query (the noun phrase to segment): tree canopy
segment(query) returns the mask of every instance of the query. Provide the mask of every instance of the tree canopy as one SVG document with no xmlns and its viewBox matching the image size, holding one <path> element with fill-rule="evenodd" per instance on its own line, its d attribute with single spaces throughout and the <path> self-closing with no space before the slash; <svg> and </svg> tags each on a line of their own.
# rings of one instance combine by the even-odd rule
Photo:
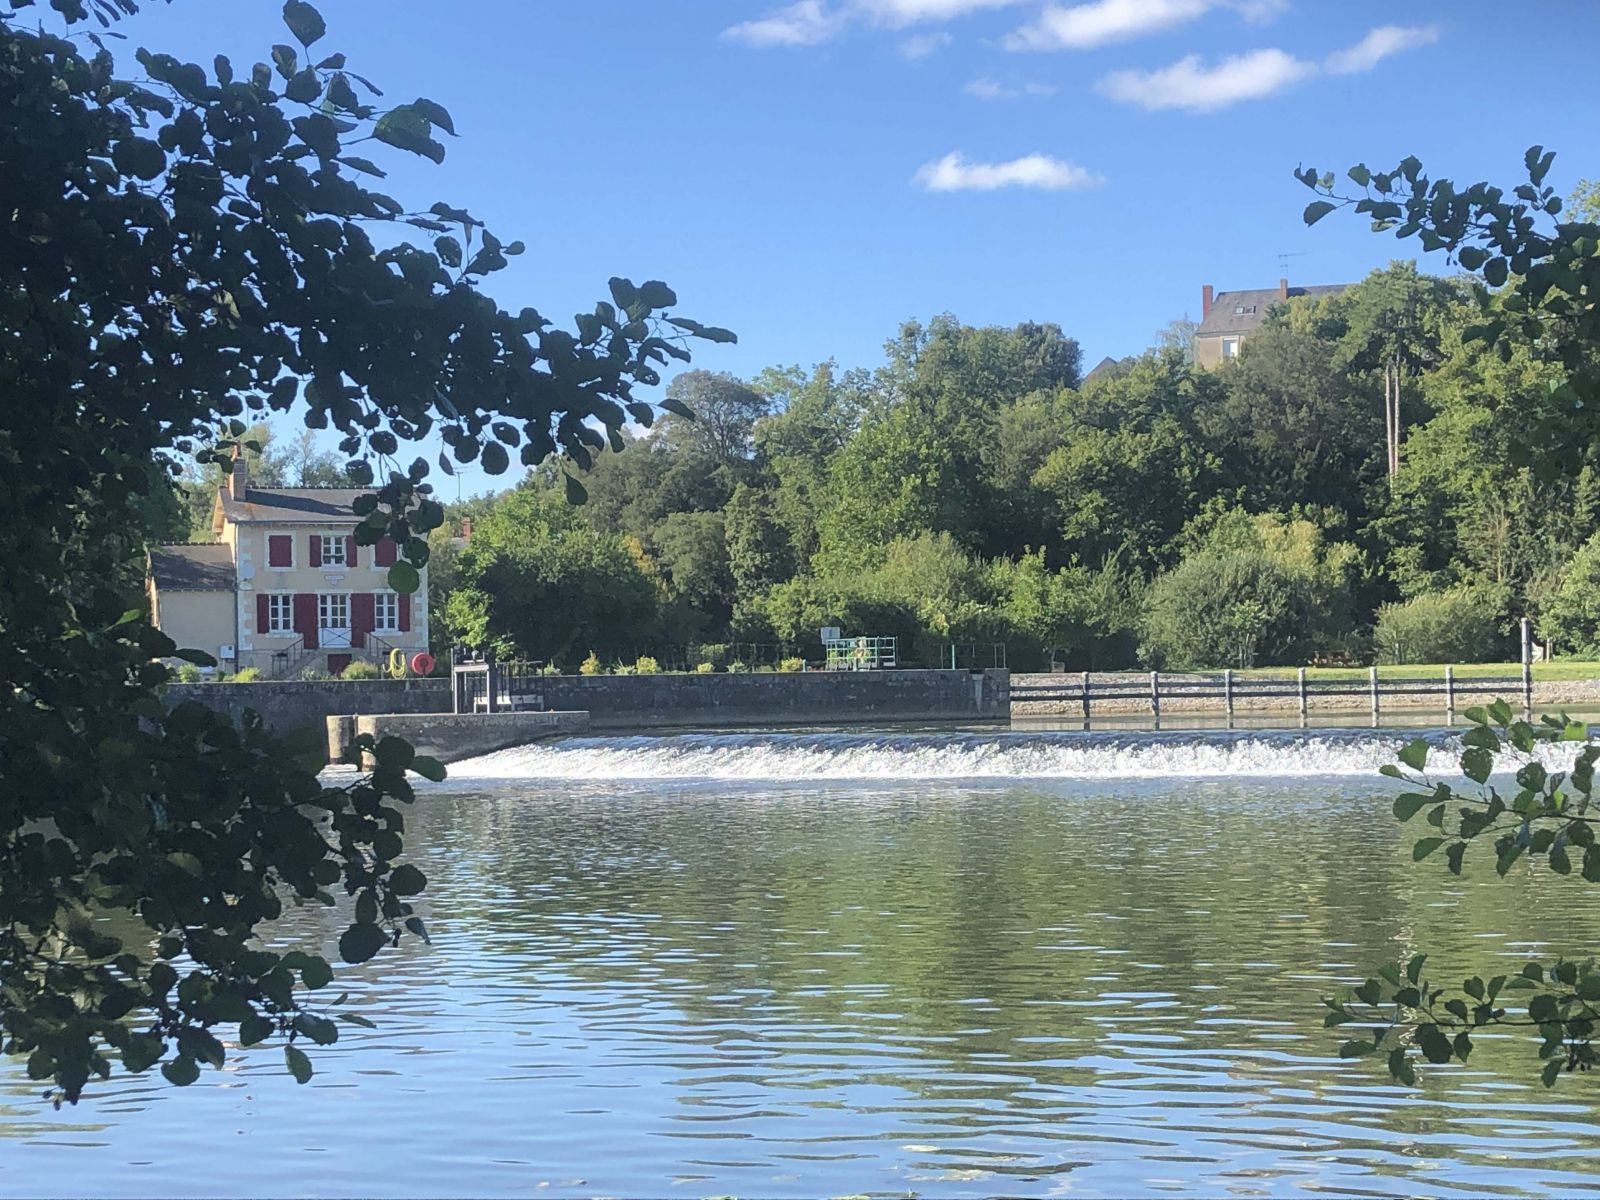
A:
<svg viewBox="0 0 1600 1200">
<path fill-rule="evenodd" d="M 0 797 L 2 1040 L 57 1101 L 76 1099 L 91 1079 L 157 1065 L 177 1085 L 223 1059 L 221 1035 L 249 1044 L 279 1038 L 296 1079 L 312 1072 L 304 1047 L 338 1037 L 325 996 L 334 971 L 319 955 L 266 951 L 253 935 L 291 903 L 352 904 L 339 952 L 357 963 L 422 927 L 410 904 L 426 880 L 402 855 L 408 770 L 436 778 L 442 770 L 397 740 L 363 744 L 377 768 L 348 787 L 322 785 L 320 739 L 272 739 L 252 716 L 239 728 L 193 703 L 166 708 L 158 691 L 179 648 L 146 623 L 125 584 L 152 508 L 187 455 L 206 463 L 219 422 L 235 440 L 266 413 L 302 410 L 309 428 L 335 430 L 350 479 L 375 485 L 355 537 L 368 545 L 389 534 L 403 550 L 389 583 L 410 592 L 444 514 L 426 481 L 426 461 L 402 462 L 401 444 L 441 433 L 455 461 L 479 461 L 492 475 L 553 456 L 582 471 L 630 419 L 647 426 L 657 414 L 639 395 L 693 338 L 728 342 L 733 335 L 678 315 L 667 284 L 611 279 L 608 296 L 565 331 L 531 307 L 505 310 L 482 287 L 523 245 L 498 238 L 462 206 L 403 202 L 381 191 L 386 154 L 442 159 L 457 130 L 447 109 L 427 97 L 396 103 L 324 45 L 325 21 L 305 0 L 284 3 L 288 40 L 245 67 L 220 56 L 204 66 L 141 48 L 128 75 L 85 20 L 133 17 L 136 0 L 58 0 L 62 31 L 25 27 L 15 13 L 0 14 L 0 415 Z"/>
</svg>

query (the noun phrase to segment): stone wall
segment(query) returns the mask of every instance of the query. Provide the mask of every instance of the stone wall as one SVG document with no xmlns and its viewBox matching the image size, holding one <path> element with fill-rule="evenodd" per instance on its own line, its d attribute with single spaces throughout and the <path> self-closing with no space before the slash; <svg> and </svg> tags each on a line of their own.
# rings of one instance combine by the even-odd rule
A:
<svg viewBox="0 0 1600 1200">
<path fill-rule="evenodd" d="M 1008 673 L 1004 669 L 973 672 L 962 670 L 914 670 L 631 676 L 558 676 L 540 681 L 544 707 L 560 710 L 587 710 L 592 729 L 750 726 L 882 722 L 1007 720 L 1010 712 Z"/>
<path fill-rule="evenodd" d="M 162 695 L 169 708 L 187 700 L 197 701 L 238 721 L 247 707 L 260 712 L 268 729 L 280 734 L 304 727 L 323 731 L 328 716 L 368 713 L 419 714 L 450 712 L 451 694 L 449 679 L 414 678 L 401 680 L 299 681 L 240 683 L 171 684 Z"/>
</svg>

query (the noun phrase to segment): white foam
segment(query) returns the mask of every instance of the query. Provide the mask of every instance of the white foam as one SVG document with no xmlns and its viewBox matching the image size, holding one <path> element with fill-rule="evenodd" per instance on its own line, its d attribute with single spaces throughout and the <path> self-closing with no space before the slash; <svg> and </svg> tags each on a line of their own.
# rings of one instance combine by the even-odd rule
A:
<svg viewBox="0 0 1600 1200">
<path fill-rule="evenodd" d="M 1139 779 L 1258 777 L 1374 776 L 1415 733 L 1325 731 L 1314 733 L 805 733 L 686 734 L 655 736 L 573 738 L 510 749 L 450 766 L 451 780 L 705 780 L 800 783 L 812 780 L 1063 779 Z M 1440 733 L 1432 738 L 1444 752 L 1433 759 L 1439 772 L 1455 762 L 1460 739 Z M 1571 763 L 1571 746 L 1541 748 L 1541 756 L 1552 770 Z M 1518 765 L 1508 758 L 1501 766 L 1509 770 Z"/>
</svg>

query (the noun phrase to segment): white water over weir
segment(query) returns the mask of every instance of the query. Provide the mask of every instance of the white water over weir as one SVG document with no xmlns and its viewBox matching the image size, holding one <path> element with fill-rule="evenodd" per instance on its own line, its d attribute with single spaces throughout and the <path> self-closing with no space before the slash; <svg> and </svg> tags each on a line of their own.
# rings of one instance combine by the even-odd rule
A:
<svg viewBox="0 0 1600 1200">
<path fill-rule="evenodd" d="M 1254 777 L 1374 776 L 1415 733 L 1325 730 L 1312 733 L 1288 732 L 1081 733 L 1071 732 L 777 732 L 574 738 L 509 749 L 450 766 L 451 782 L 479 780 L 707 780 L 794 783 L 827 780 L 1044 779 L 1138 779 Z M 1445 753 L 1431 766 L 1445 774 L 1461 744 L 1457 736 L 1441 732 L 1428 736 Z M 1540 758 L 1553 770 L 1569 765 L 1575 752 L 1570 746 L 1540 748 Z M 1521 760 L 1509 756 L 1499 765 L 1511 771 Z"/>
</svg>

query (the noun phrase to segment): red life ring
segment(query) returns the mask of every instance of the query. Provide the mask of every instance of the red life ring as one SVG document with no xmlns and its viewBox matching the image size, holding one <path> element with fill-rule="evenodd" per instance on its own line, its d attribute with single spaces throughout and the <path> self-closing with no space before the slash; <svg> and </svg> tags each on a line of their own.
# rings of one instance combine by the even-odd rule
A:
<svg viewBox="0 0 1600 1200">
<path fill-rule="evenodd" d="M 430 654 L 424 651 L 413 656 L 410 664 L 413 672 L 419 676 L 428 676 L 433 672 L 435 665 L 435 660 Z"/>
</svg>

